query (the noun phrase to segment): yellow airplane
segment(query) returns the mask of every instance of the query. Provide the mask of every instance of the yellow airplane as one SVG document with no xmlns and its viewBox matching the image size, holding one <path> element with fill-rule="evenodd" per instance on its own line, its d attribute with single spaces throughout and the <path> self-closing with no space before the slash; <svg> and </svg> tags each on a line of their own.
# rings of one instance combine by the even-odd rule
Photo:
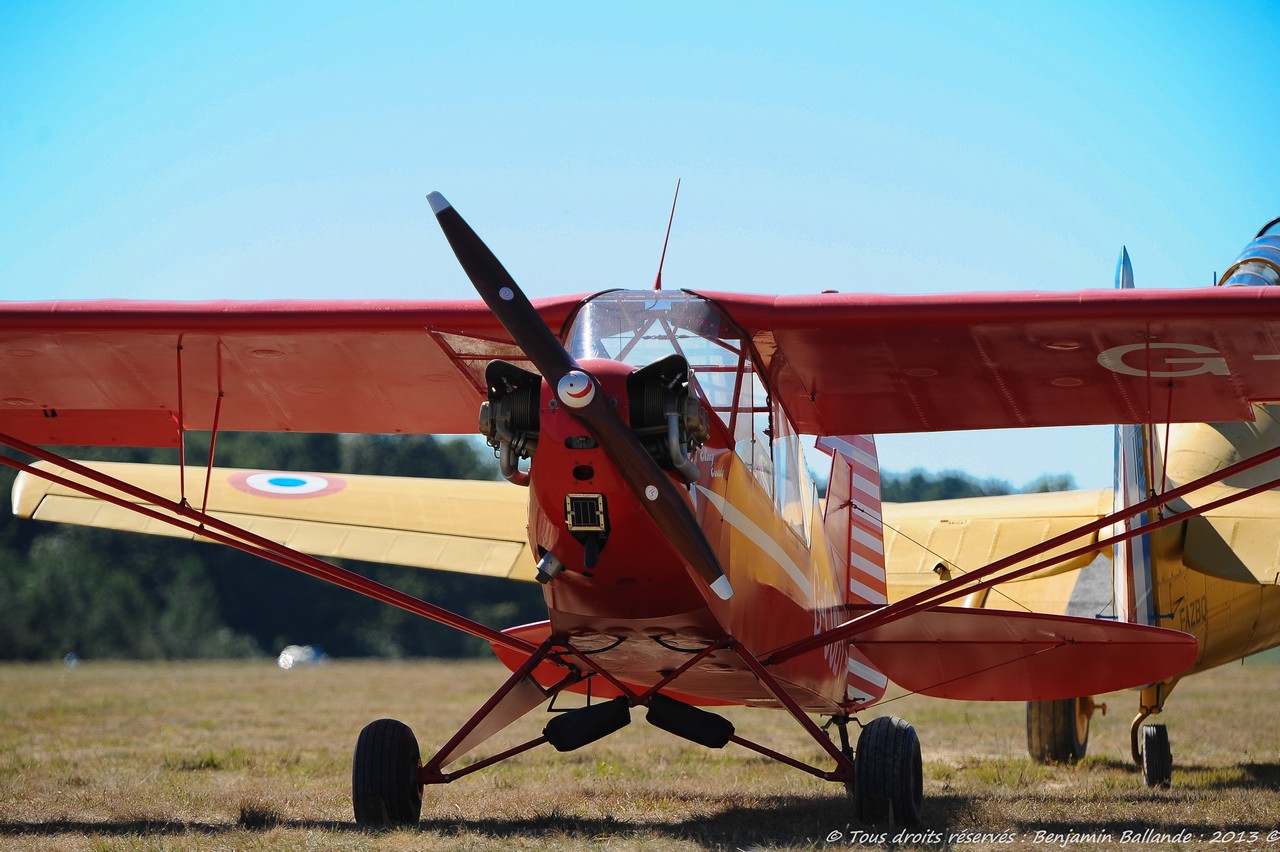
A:
<svg viewBox="0 0 1280 852">
<path fill-rule="evenodd" d="M 989 497 L 884 505 L 888 598 L 895 601 L 1121 509 L 1152 499 L 1156 506 L 1123 525 L 1124 530 L 1165 520 L 1172 522 L 1101 552 L 1111 563 L 1085 552 L 997 588 L 975 592 L 962 602 L 966 606 L 1084 615 L 1169 627 L 1195 635 L 1200 648 L 1194 665 L 1177 676 L 1141 688 L 1131 730 L 1131 750 L 1148 786 L 1168 786 L 1173 761 L 1166 726 L 1143 722 L 1162 711 L 1170 694 L 1182 678 L 1280 645 L 1280 492 L 1269 489 L 1216 509 L 1218 503 L 1276 478 L 1280 471 L 1276 460 L 1250 468 L 1248 461 L 1280 449 L 1280 405 L 1257 404 L 1253 421 L 1212 424 L 1179 423 L 1151 424 L 1116 427 L 1116 483 L 1114 489 Z M 1073 762 L 1085 756 L 1095 700 L 1087 697 L 1027 703 L 1028 752 L 1038 762 Z M 1270 221 L 1217 282 L 1222 287 L 1273 286 L 1280 282 L 1280 221 Z M 1196 374 L 1222 374 L 1225 367 L 1215 354 L 1190 348 L 1169 359 L 1164 375 L 1153 371 L 1152 398 L 1144 404 L 1167 406 L 1163 384 L 1172 378 Z M 1201 478 L 1219 476 L 1228 470 L 1234 474 L 1166 502 L 1163 496 Z M 1121 252 L 1116 286 L 1126 290 L 1134 285 L 1128 252 Z M 1092 534 L 1092 542 L 1108 535 L 1106 528 Z M 1078 549 L 1080 539 L 1057 550 Z"/>
</svg>

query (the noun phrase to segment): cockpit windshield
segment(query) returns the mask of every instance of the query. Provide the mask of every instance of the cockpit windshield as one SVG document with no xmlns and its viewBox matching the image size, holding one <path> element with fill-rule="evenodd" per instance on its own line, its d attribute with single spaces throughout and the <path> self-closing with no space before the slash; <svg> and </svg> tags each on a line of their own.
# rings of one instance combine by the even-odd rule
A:
<svg viewBox="0 0 1280 852">
<path fill-rule="evenodd" d="M 606 358 L 641 367 L 673 354 L 682 355 L 691 367 L 691 391 L 701 398 L 718 419 L 720 428 L 713 428 L 713 443 L 736 451 L 758 483 L 773 499 L 782 515 L 800 535 L 805 536 L 812 502 L 798 436 L 793 432 L 780 405 L 770 399 L 752 361 L 751 352 L 738 329 L 710 302 L 687 293 L 656 291 L 616 291 L 597 296 L 583 305 L 574 319 L 565 340 L 568 350 L 577 359 Z"/>
<path fill-rule="evenodd" d="M 566 340 L 567 349 L 576 359 L 607 358 L 642 367 L 672 354 L 682 355 L 690 365 L 696 392 L 732 431 L 735 412 L 742 407 L 742 370 L 750 370 L 749 358 L 738 331 L 706 300 L 686 293 L 654 291 L 614 291 L 597 296 L 585 304 L 574 318 Z M 748 399 L 746 409 L 754 407 Z"/>
<path fill-rule="evenodd" d="M 717 310 L 705 300 L 685 293 L 654 291 L 615 291 L 599 295 L 584 304 L 574 319 L 567 340 L 568 350 L 577 358 L 609 358 L 640 366 L 674 353 L 684 354 L 692 366 L 736 360 L 740 349 L 737 331 L 723 328 L 725 323 Z"/>
</svg>

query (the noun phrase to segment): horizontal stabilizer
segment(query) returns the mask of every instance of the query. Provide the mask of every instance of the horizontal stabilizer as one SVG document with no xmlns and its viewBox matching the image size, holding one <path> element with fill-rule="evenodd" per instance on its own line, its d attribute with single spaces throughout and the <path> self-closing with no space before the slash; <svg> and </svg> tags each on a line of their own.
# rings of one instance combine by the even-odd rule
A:
<svg viewBox="0 0 1280 852">
<path fill-rule="evenodd" d="M 913 692 L 948 699 L 1008 701 L 1054 700 L 1109 692 L 1161 681 L 1188 669 L 1195 661 L 1198 646 L 1194 636 L 1171 630 L 1101 620 L 1022 612 L 939 607 L 871 629 L 854 637 L 854 645 L 895 683 Z"/>
</svg>

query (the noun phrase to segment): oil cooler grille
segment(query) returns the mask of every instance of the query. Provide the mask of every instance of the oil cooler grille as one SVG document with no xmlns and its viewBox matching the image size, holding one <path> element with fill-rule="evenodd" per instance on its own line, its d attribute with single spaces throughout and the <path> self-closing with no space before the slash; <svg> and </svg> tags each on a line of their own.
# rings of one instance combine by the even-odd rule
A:
<svg viewBox="0 0 1280 852">
<path fill-rule="evenodd" d="M 600 494 L 568 494 L 565 501 L 566 519 L 567 529 L 572 532 L 604 532 L 606 528 L 606 520 L 604 496 Z"/>
</svg>

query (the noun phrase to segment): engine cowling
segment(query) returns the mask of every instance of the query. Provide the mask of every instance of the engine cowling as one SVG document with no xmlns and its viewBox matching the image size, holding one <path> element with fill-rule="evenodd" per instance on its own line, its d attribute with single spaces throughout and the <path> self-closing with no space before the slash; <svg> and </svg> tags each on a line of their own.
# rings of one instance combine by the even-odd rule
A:
<svg viewBox="0 0 1280 852">
<path fill-rule="evenodd" d="M 541 376 L 504 361 L 494 360 L 486 367 L 486 380 L 488 387 L 488 400 L 481 405 L 478 430 L 498 455 L 503 477 L 516 484 L 528 485 L 528 477 L 518 467 L 520 459 L 530 459 L 536 450 L 540 428 L 539 409 L 542 380 Z"/>
<path fill-rule="evenodd" d="M 631 428 L 644 447 L 664 470 L 676 469 L 689 483 L 698 480 L 698 470 L 688 457 L 709 438 L 709 426 L 706 414 L 697 398 L 690 393 L 688 362 L 681 355 L 672 355 L 635 371 L 628 379 L 628 388 Z"/>
</svg>

